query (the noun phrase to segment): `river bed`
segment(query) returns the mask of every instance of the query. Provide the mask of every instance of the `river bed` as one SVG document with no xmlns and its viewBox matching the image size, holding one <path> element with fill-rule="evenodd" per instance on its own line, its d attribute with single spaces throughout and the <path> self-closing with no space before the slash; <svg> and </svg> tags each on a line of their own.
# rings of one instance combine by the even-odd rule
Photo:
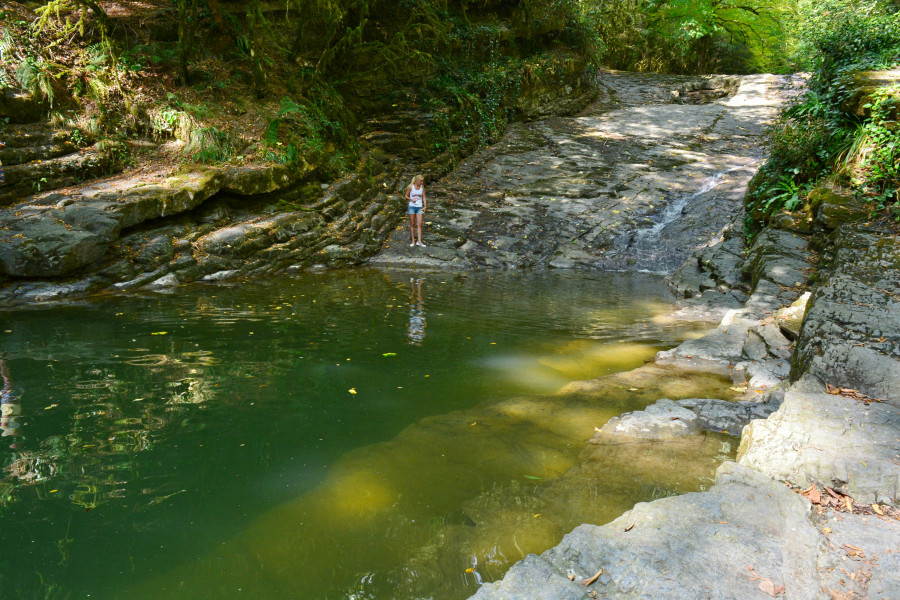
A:
<svg viewBox="0 0 900 600">
<path fill-rule="evenodd" d="M 630 370 L 696 332 L 656 318 L 670 311 L 673 301 L 661 277 L 648 274 L 474 272 L 457 274 L 360 269 L 224 285 L 189 285 L 174 292 L 112 297 L 2 315 L 2 348 L 7 380 L 0 497 L 4 525 L 0 538 L 8 551 L 0 568 L 0 582 L 11 598 L 380 598 L 405 597 L 464 598 L 529 552 L 543 551 L 579 522 L 607 522 L 638 501 L 704 488 L 717 464 L 734 453 L 725 436 L 707 436 L 680 450 L 611 450 L 603 475 L 579 473 L 578 458 L 595 426 L 624 411 L 642 408 L 650 399 L 622 379 L 603 394 L 558 393 L 569 382 Z"/>
</svg>

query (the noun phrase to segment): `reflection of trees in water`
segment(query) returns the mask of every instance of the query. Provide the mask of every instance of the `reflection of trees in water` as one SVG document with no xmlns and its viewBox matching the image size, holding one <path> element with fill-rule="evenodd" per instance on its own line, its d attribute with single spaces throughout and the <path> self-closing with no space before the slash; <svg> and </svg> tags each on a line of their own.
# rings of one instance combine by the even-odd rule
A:
<svg viewBox="0 0 900 600">
<path fill-rule="evenodd" d="M 37 486 L 57 486 L 75 505 L 92 509 L 112 499 L 123 499 L 130 493 L 149 496 L 148 505 L 157 497 L 166 497 L 174 493 L 163 484 L 129 491 L 128 484 L 138 479 L 138 455 L 154 448 L 159 441 L 195 427 L 190 416 L 216 398 L 214 365 L 219 362 L 209 352 L 190 352 L 176 355 L 146 354 L 124 357 L 120 365 L 91 369 L 85 373 L 57 373 L 57 381 L 66 382 L 72 403 L 70 413 L 58 419 L 57 434 L 35 441 L 11 456 L 0 479 L 0 507 L 16 501 L 25 488 Z M 50 411 L 63 411 L 67 408 L 53 404 L 38 408 Z"/>
</svg>

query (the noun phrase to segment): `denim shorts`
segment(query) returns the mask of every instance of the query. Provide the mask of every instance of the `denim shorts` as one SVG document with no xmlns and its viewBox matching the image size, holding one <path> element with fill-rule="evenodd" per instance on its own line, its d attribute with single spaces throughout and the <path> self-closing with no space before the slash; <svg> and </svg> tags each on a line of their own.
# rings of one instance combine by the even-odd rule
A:
<svg viewBox="0 0 900 600">
<path fill-rule="evenodd" d="M 419 207 L 411 205 L 409 205 L 408 208 L 408 214 L 413 215 L 422 214 L 423 212 L 423 207 Z"/>
</svg>

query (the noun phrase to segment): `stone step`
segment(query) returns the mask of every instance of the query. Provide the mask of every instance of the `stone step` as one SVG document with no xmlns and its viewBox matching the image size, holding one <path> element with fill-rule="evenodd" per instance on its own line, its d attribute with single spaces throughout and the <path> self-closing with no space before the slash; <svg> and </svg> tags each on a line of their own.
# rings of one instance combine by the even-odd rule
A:
<svg viewBox="0 0 900 600">
<path fill-rule="evenodd" d="M 44 107 L 42 103 L 31 95 L 21 91 L 8 88 L 0 91 L 0 119 L 6 119 L 8 123 L 33 123 L 39 121 L 43 116 Z"/>
<path fill-rule="evenodd" d="M 69 141 L 70 133 L 51 126 L 45 122 L 26 124 L 9 124 L 3 128 L 2 137 L 7 148 L 20 148 L 30 146 L 38 146 Z"/>
<path fill-rule="evenodd" d="M 0 205 L 7 205 L 22 200 L 28 196 L 41 192 L 68 186 L 75 183 L 110 173 L 111 167 L 109 159 L 103 156 L 94 146 L 68 155 L 43 161 L 5 167 L 6 186 L 0 187 Z"/>
<path fill-rule="evenodd" d="M 74 153 L 78 148 L 72 143 L 64 140 L 63 142 L 23 147 L 6 147 L 0 151 L 0 163 L 7 167 L 15 165 L 20 165 L 32 162 L 47 160 Z"/>
</svg>

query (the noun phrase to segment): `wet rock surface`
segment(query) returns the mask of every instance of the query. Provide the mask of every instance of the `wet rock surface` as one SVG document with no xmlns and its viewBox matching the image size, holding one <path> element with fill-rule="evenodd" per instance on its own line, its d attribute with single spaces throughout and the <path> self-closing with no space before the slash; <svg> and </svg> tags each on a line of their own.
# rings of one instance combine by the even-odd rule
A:
<svg viewBox="0 0 900 600">
<path fill-rule="evenodd" d="M 703 430 L 727 433 L 739 434 L 745 425 L 756 419 L 764 419 L 776 410 L 776 405 L 747 401 L 734 401 L 715 399 L 686 399 L 675 402 L 664 398 L 643 410 L 626 413 L 609 420 L 595 435 L 591 441 L 595 442 L 613 436 L 656 440 L 667 439 L 696 434 Z"/>
<path fill-rule="evenodd" d="M 498 143 L 465 161 L 451 176 L 427 187 L 429 206 L 424 230 L 427 248 L 409 248 L 409 227 L 402 224 L 393 234 L 387 246 L 369 262 L 375 265 L 515 268 L 537 267 L 672 271 L 695 253 L 722 240 L 723 233 L 740 209 L 746 185 L 760 163 L 762 133 L 782 103 L 799 90 L 803 80 L 765 75 L 727 78 L 695 78 L 609 72 L 601 76 L 601 99 L 576 117 L 550 119 L 514 125 Z M 708 104 L 673 104 L 673 98 L 705 88 L 721 89 L 723 97 Z M 736 257 L 742 249 L 736 236 L 729 247 Z"/>
</svg>

